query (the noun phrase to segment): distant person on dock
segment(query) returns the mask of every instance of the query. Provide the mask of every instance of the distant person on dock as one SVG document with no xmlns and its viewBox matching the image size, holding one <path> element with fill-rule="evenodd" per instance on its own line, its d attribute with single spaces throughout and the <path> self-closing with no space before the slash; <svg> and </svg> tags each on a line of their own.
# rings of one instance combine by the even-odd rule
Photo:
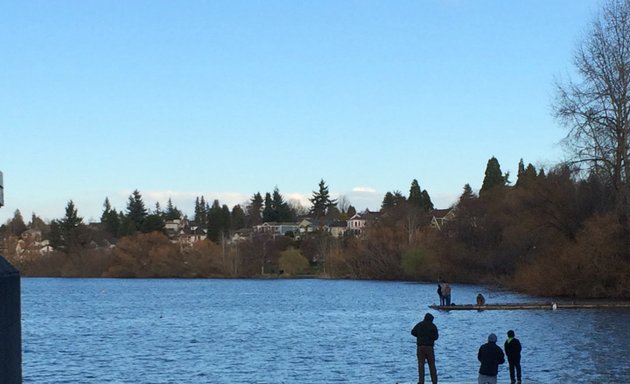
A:
<svg viewBox="0 0 630 384">
<path fill-rule="evenodd" d="M 417 323 L 411 331 L 411 334 L 417 338 L 417 353 L 419 380 L 418 384 L 424 384 L 425 380 L 424 378 L 425 374 L 424 366 L 427 361 L 432 384 L 438 384 L 437 372 L 435 362 L 434 343 L 439 337 L 437 328 L 433 321 L 434 317 L 430 313 L 426 313 L 423 321 Z"/>
<path fill-rule="evenodd" d="M 477 305 L 485 305 L 485 297 L 480 293 L 479 293 L 476 298 L 476 301 Z"/>
<path fill-rule="evenodd" d="M 521 359 L 521 351 L 522 347 L 520 341 L 516 338 L 513 330 L 509 330 L 507 333 L 507 340 L 505 341 L 504 348 L 508 361 L 511 384 L 521 383 L 521 367 L 520 363 Z"/>
<path fill-rule="evenodd" d="M 442 283 L 438 282 L 437 288 L 437 292 L 439 296 L 440 302 L 440 306 L 444 306 L 445 304 L 445 300 L 444 296 L 442 292 Z"/>
<path fill-rule="evenodd" d="M 445 300 L 445 304 L 443 304 L 448 306 L 451 305 L 451 289 L 450 285 L 446 282 L 443 282 L 442 285 L 442 296 L 443 294 Z"/>
<path fill-rule="evenodd" d="M 488 342 L 481 346 L 478 352 L 478 359 L 481 364 L 479 371 L 478 384 L 497 384 L 498 366 L 505 362 L 504 354 L 500 347 L 496 345 L 497 337 L 493 332 L 488 337 Z"/>
</svg>

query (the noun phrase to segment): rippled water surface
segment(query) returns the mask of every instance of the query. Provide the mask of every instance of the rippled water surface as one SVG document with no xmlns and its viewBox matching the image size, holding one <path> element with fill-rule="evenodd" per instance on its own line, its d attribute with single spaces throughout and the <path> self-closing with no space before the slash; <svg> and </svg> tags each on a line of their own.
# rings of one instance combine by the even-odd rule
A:
<svg viewBox="0 0 630 384">
<path fill-rule="evenodd" d="M 607 310 L 459 311 L 445 313 L 429 310 L 427 306 L 437 301 L 434 285 L 391 282 L 310 280 L 49 279 L 22 278 L 23 375 L 25 383 L 378 383 L 416 382 L 417 374 L 414 339 L 409 332 L 428 310 L 433 313 L 441 335 L 435 346 L 440 382 L 476 383 L 477 367 L 476 352 L 490 332 L 496 332 L 502 346 L 507 329 L 514 329 L 523 346 L 523 383 L 630 383 L 630 310 Z M 474 286 L 453 285 L 453 302 L 473 303 L 477 292 L 483 292 L 489 302 L 534 302 L 542 300 L 504 292 L 495 292 Z M 498 382 L 509 382 L 507 367 L 501 367 Z"/>
</svg>

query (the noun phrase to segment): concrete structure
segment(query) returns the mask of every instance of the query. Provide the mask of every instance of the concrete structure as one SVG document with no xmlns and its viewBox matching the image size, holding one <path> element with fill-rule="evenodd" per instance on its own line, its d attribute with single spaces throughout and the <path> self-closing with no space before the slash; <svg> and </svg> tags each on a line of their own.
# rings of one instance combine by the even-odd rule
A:
<svg viewBox="0 0 630 384">
<path fill-rule="evenodd" d="M 0 206 L 1 208 L 4 204 L 4 192 L 3 175 L 1 171 L 0 172 Z"/>
<path fill-rule="evenodd" d="M 15 384 L 22 383 L 22 362 L 21 319 L 21 296 L 20 273 L 0 255 L 0 381 L 4 384 Z"/>
</svg>

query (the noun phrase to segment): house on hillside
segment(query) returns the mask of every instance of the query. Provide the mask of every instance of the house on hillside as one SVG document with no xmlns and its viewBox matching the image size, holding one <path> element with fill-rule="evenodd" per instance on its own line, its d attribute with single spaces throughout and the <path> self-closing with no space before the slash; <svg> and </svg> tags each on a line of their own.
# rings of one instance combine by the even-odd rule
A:
<svg viewBox="0 0 630 384">
<path fill-rule="evenodd" d="M 246 228 L 241 228 L 243 229 L 236 230 L 233 234 L 229 242 L 236 243 L 250 239 L 252 236 L 252 229 Z"/>
<path fill-rule="evenodd" d="M 455 217 L 455 208 L 449 208 L 447 209 L 435 209 L 431 212 L 432 216 L 430 226 L 438 230 L 441 230 L 445 224 L 449 221 L 453 220 Z"/>
<path fill-rule="evenodd" d="M 187 227 L 183 228 L 180 232 L 179 239 L 180 243 L 187 244 L 191 246 L 195 243 L 199 241 L 207 239 L 207 230 L 199 226 L 193 226 L 191 227 Z"/>
<path fill-rule="evenodd" d="M 193 225 L 185 218 L 183 219 L 166 220 L 164 229 L 167 236 L 171 242 L 180 244 L 181 247 L 188 247 L 199 241 L 207 239 L 207 230 L 200 226 Z"/>
<path fill-rule="evenodd" d="M 380 212 L 372 212 L 368 210 L 363 211 L 365 212 L 357 213 L 347 221 L 347 230 L 351 231 L 354 235 L 358 236 L 362 235 L 364 231 L 366 226 L 372 221 L 377 220 L 380 215 Z"/>
<path fill-rule="evenodd" d="M 333 221 L 329 219 L 323 218 L 318 219 L 308 218 L 304 218 L 298 222 L 299 231 L 299 235 L 303 235 L 308 233 L 312 233 L 318 231 L 326 232 L 330 233 L 333 237 L 341 237 L 347 230 L 347 221 Z"/>
<path fill-rule="evenodd" d="M 347 221 L 335 221 L 331 223 L 329 227 L 329 231 L 333 237 L 337 237 L 338 238 L 344 236 L 344 235 L 348 230 L 348 226 Z"/>
<path fill-rule="evenodd" d="M 26 230 L 20 234 L 20 238 L 23 240 L 31 242 L 36 242 L 41 241 L 42 236 L 42 232 L 40 230 L 36 229 L 30 229 Z"/>
<path fill-rule="evenodd" d="M 301 235 L 315 231 L 317 229 L 314 223 L 314 220 L 310 218 L 304 218 L 298 222 L 298 231 L 300 235 Z"/>
<path fill-rule="evenodd" d="M 286 235 L 290 233 L 295 234 L 299 231 L 299 226 L 297 223 L 287 222 L 265 222 L 265 223 L 258 225 L 253 228 L 254 232 L 261 233 L 271 234 L 273 236 L 282 235 Z"/>
<path fill-rule="evenodd" d="M 166 235 L 172 240 L 176 239 L 179 235 L 182 229 L 189 226 L 188 220 L 184 219 L 174 219 L 172 220 L 166 220 L 164 228 Z"/>
</svg>

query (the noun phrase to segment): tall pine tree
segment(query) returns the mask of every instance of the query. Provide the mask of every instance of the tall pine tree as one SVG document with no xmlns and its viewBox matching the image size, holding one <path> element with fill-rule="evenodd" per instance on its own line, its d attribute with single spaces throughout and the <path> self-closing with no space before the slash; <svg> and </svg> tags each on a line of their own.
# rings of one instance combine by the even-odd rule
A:
<svg viewBox="0 0 630 384">
<path fill-rule="evenodd" d="M 141 195 L 138 190 L 134 190 L 132 194 L 129 197 L 127 207 L 127 217 L 130 223 L 136 231 L 141 229 L 143 222 L 148 214 L 147 210 L 144 203 Z"/>
<path fill-rule="evenodd" d="M 481 194 L 497 187 L 502 187 L 506 185 L 508 180 L 508 173 L 504 176 L 501 170 L 500 165 L 497 159 L 493 156 L 492 158 L 488 160 L 487 166 L 485 171 L 485 175 L 480 192 Z"/>
<path fill-rule="evenodd" d="M 328 185 L 326 187 L 325 181 L 321 179 L 318 192 L 313 191 L 313 197 L 309 199 L 312 205 L 309 214 L 314 216 L 316 218 L 320 218 L 326 216 L 330 208 L 336 206 L 337 200 L 330 198 Z"/>
</svg>

